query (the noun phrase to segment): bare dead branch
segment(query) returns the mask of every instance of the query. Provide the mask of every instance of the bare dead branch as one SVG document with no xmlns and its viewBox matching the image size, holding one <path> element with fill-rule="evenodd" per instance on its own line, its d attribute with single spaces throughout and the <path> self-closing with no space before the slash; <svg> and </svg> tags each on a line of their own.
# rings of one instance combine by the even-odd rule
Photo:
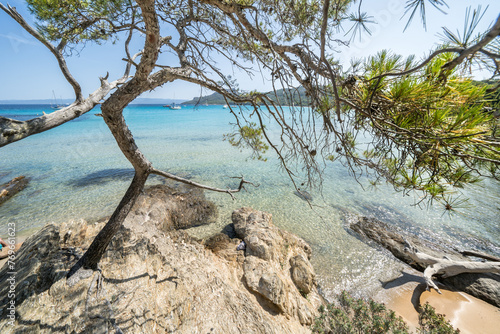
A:
<svg viewBox="0 0 500 334">
<path fill-rule="evenodd" d="M 13 142 L 18 141 L 32 135 L 46 131 L 72 120 L 86 113 L 91 110 L 102 101 L 105 96 L 119 85 L 125 82 L 127 78 L 123 78 L 110 82 L 101 77 L 101 86 L 87 98 L 79 102 L 76 102 L 69 106 L 60 109 L 51 113 L 26 121 L 21 121 L 0 117 L 0 147 L 4 146 Z"/>
<path fill-rule="evenodd" d="M 173 180 L 186 184 L 202 189 L 229 194 L 233 200 L 235 199 L 233 194 L 239 192 L 243 189 L 245 184 L 250 184 L 256 187 L 256 185 L 246 180 L 242 177 L 231 177 L 234 178 L 239 178 L 240 182 L 238 187 L 234 189 L 224 189 L 208 186 L 186 179 L 164 171 L 162 171 L 154 168 L 151 170 L 151 174 L 155 174 Z"/>
<path fill-rule="evenodd" d="M 457 261 L 444 258 L 439 258 L 420 252 L 407 241 L 406 242 L 409 246 L 405 248 L 406 254 L 416 263 L 425 268 L 424 273 L 424 277 L 427 285 L 427 289 L 434 288 L 439 293 L 441 293 L 438 287 L 432 280 L 432 275 L 442 275 L 443 278 L 454 276 L 463 273 L 500 273 L 500 262 L 485 262 L 463 261 Z"/>
</svg>

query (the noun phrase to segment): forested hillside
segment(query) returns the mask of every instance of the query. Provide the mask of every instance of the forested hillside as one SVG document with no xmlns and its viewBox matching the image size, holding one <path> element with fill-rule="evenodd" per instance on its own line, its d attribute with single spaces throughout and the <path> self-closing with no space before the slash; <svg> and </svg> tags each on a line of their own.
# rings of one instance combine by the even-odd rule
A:
<svg viewBox="0 0 500 334">
<path fill-rule="evenodd" d="M 291 103 L 288 101 L 293 101 L 293 105 L 308 105 L 310 101 L 310 98 L 306 96 L 304 87 L 300 87 L 295 89 L 289 89 L 285 90 L 281 89 L 276 91 L 277 92 L 272 91 L 265 94 L 274 102 L 283 105 L 288 105 Z M 206 104 L 211 105 L 223 105 L 234 102 L 229 99 L 226 101 L 221 93 L 214 93 L 207 96 L 201 96 L 195 97 L 191 100 L 181 103 L 187 105 L 195 105 L 199 104 L 204 105 Z"/>
</svg>

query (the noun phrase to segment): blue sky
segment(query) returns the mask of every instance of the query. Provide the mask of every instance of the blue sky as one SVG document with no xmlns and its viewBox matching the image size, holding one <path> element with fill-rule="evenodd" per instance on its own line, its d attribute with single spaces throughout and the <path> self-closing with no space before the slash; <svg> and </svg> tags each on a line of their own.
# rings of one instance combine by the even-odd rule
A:
<svg viewBox="0 0 500 334">
<path fill-rule="evenodd" d="M 482 21 L 482 28 L 486 27 L 497 18 L 500 12 L 500 1 L 469 1 L 461 0 L 447 1 L 451 8 L 447 9 L 448 15 L 443 15 L 431 6 L 428 7 L 427 31 L 423 30 L 418 16 L 404 34 L 405 16 L 402 20 L 405 0 L 364 0 L 364 10 L 370 13 L 379 24 L 372 27 L 373 33 L 354 40 L 350 48 L 338 56 L 343 62 L 352 57 L 364 57 L 386 48 L 403 55 L 416 54 L 418 59 L 424 57 L 439 40 L 437 33 L 442 31 L 442 25 L 454 30 L 462 30 L 465 10 L 468 5 L 475 7 L 479 4 L 489 8 Z M 0 10 L 0 100 L 23 99 L 51 99 L 54 95 L 58 98 L 73 98 L 72 90 L 60 72 L 55 59 L 45 47 L 27 33 L 4 12 Z M 124 68 L 123 51 L 120 43 L 114 44 L 109 43 L 104 45 L 87 45 L 80 53 L 67 58 L 68 66 L 76 79 L 81 83 L 85 96 L 99 86 L 99 77 L 109 72 L 111 79 L 121 77 Z M 200 88 L 194 85 L 177 81 L 145 94 L 140 97 L 189 99 L 200 94 Z M 238 78 L 242 89 L 249 90 L 255 89 L 270 90 L 271 86 L 259 76 L 250 79 L 237 72 L 232 74 Z M 26 10 L 24 1 L 1 1 L 4 5 L 9 4 L 15 7 L 28 21 L 33 22 Z M 164 56 L 167 63 L 169 56 Z M 139 50 L 140 44 L 134 46 Z"/>
</svg>

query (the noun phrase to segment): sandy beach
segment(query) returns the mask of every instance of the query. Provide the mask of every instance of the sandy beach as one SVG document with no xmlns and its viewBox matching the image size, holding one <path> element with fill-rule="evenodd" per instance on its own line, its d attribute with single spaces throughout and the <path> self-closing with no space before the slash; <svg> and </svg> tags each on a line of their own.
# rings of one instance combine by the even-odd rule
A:
<svg viewBox="0 0 500 334">
<path fill-rule="evenodd" d="M 436 309 L 436 313 L 443 314 L 450 322 L 454 328 L 459 328 L 461 333 L 470 334 L 495 334 L 499 332 L 500 324 L 500 309 L 468 294 L 463 292 L 452 291 L 439 284 L 441 295 L 434 290 L 426 291 L 424 280 L 421 273 L 415 270 L 409 269 L 403 273 L 400 277 L 393 281 L 385 284 L 383 289 L 378 292 L 374 298 L 377 302 L 383 302 L 388 308 L 393 310 L 407 322 L 413 331 L 418 327 L 418 315 L 417 308 L 421 305 L 427 302 Z"/>
</svg>

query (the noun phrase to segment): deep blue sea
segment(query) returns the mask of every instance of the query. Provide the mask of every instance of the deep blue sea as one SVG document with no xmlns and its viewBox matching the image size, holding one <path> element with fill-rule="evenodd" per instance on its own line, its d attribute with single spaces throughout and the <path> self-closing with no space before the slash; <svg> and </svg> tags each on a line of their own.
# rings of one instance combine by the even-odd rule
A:
<svg viewBox="0 0 500 334">
<path fill-rule="evenodd" d="M 231 177 L 242 176 L 260 186 L 238 194 L 233 201 L 227 194 L 207 193 L 207 197 L 219 205 L 219 222 L 189 231 L 200 238 L 219 231 L 229 223 L 232 210 L 244 206 L 249 206 L 272 213 L 275 224 L 304 238 L 313 248 L 313 263 L 318 275 L 318 280 L 327 298 L 343 289 L 352 290 L 362 295 L 371 292 L 378 284 L 401 269 L 401 265 L 385 252 L 368 246 L 347 231 L 344 212 L 351 212 L 375 217 L 428 238 L 449 243 L 459 249 L 474 248 L 500 255 L 500 201 L 500 186 L 490 180 L 464 190 L 464 197 L 469 197 L 469 207 L 450 217 L 441 206 L 422 208 L 414 205 L 418 198 L 397 193 L 389 185 L 372 189 L 361 180 L 360 186 L 339 163 L 332 163 L 326 167 L 322 193 L 310 191 L 313 197 L 313 209 L 295 194 L 291 182 L 279 168 L 277 159 L 270 154 L 267 162 L 252 160 L 249 151 L 234 148 L 222 137 L 233 130 L 234 117 L 221 106 L 184 107 L 180 110 L 170 110 L 159 105 L 136 105 L 127 107 L 124 114 L 139 147 L 155 167 L 219 188 L 236 187 L 239 182 Z M 91 220 L 110 215 L 128 186 L 133 174 L 131 166 L 121 153 L 102 118 L 94 115 L 101 111 L 97 108 L 79 118 L 52 130 L 0 148 L 0 184 L 22 174 L 31 179 L 28 187 L 0 207 L 0 237 L 7 233 L 6 224 L 14 221 L 19 234 L 28 234 L 46 224 L 81 219 Z M 49 105 L 0 105 L 0 116 L 25 120 L 52 110 Z M 148 182 L 152 184 L 161 182 L 153 176 Z"/>
</svg>

